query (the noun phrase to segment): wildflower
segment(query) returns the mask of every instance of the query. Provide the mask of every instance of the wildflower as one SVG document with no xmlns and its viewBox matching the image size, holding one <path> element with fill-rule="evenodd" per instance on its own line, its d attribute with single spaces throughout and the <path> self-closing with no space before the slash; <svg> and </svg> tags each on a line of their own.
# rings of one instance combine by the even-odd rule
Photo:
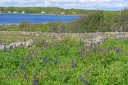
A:
<svg viewBox="0 0 128 85">
<path fill-rule="evenodd" d="M 12 77 L 13 79 L 15 76 L 13 72 Z"/>
<path fill-rule="evenodd" d="M 34 75 L 33 84 L 34 85 L 38 85 L 38 81 L 36 77 L 36 75 Z"/>
<path fill-rule="evenodd" d="M 6 46 L 4 46 L 4 52 L 6 52 Z"/>
<path fill-rule="evenodd" d="M 74 68 L 74 60 L 72 58 L 72 68 Z"/>
<path fill-rule="evenodd" d="M 118 49 L 120 48 L 116 49 L 116 53 L 119 54 L 120 53 L 120 49 Z"/>
<path fill-rule="evenodd" d="M 54 62 L 54 66 L 58 65 L 57 64 L 57 58 Z"/>
<path fill-rule="evenodd" d="M 43 60 L 44 63 L 46 63 L 46 57 L 44 57 Z"/>
<path fill-rule="evenodd" d="M 24 70 L 25 70 L 25 68 L 24 64 L 22 64 L 21 69 Z"/>
<path fill-rule="evenodd" d="M 86 80 L 84 80 L 84 84 L 87 85 L 88 85 L 88 81 Z"/>
<path fill-rule="evenodd" d="M 81 75 L 80 77 L 80 81 L 83 81 L 83 77 Z"/>
</svg>

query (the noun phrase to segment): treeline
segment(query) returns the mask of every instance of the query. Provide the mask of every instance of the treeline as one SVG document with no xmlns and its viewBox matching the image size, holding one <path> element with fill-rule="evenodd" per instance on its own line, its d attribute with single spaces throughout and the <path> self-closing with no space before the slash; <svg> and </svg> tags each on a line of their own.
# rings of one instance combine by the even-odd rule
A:
<svg viewBox="0 0 128 85">
<path fill-rule="evenodd" d="M 2 13 L 14 13 L 12 12 L 22 13 L 24 10 L 24 13 L 29 13 L 40 14 L 42 11 L 46 13 L 47 14 L 61 14 L 61 12 L 64 12 L 64 14 L 69 14 L 67 15 L 73 14 L 73 11 L 75 15 L 75 11 L 77 15 L 86 14 L 88 14 L 94 10 L 90 10 L 78 9 L 73 9 L 75 8 L 70 9 L 66 9 L 55 7 L 0 7 L 1 14 Z"/>
<path fill-rule="evenodd" d="M 95 11 L 90 14 L 83 16 L 81 16 L 81 18 L 77 20 L 70 22 L 67 23 L 57 22 L 42 24 L 30 24 L 26 22 L 24 22 L 20 25 L 6 26 L 2 25 L 1 27 L 0 25 L 0 30 L 12 30 L 29 31 L 34 31 L 51 32 L 56 32 L 63 33 L 61 32 L 65 33 L 63 32 L 70 33 L 77 33 L 94 32 L 122 32 L 122 31 L 124 32 L 128 32 L 128 9 L 124 9 L 124 10 L 116 12 L 110 11 Z"/>
</svg>

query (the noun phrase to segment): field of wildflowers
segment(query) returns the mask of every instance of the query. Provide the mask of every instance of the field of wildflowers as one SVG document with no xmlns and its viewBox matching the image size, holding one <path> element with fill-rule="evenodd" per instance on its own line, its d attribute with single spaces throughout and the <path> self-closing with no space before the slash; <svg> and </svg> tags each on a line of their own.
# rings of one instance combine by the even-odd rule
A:
<svg viewBox="0 0 128 85">
<path fill-rule="evenodd" d="M 128 40 L 126 39 L 115 39 L 113 40 L 109 39 L 101 45 L 100 44 L 91 46 L 87 46 L 84 42 L 73 39 L 64 38 L 63 40 L 58 41 L 50 43 L 46 43 L 45 41 L 37 44 L 30 49 L 25 47 L 21 48 L 17 48 L 10 50 L 6 50 L 6 46 L 4 50 L 0 50 L 0 85 L 127 85 L 128 83 Z"/>
</svg>

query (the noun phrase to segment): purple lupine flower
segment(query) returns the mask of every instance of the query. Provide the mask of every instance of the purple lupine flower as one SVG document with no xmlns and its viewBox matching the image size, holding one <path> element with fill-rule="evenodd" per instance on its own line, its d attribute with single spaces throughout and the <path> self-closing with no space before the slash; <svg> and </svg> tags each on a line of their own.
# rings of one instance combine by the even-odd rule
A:
<svg viewBox="0 0 128 85">
<path fill-rule="evenodd" d="M 4 52 L 6 52 L 6 46 L 4 46 Z"/>
<path fill-rule="evenodd" d="M 24 62 L 21 67 L 22 70 L 25 70 Z"/>
<path fill-rule="evenodd" d="M 89 44 L 92 46 L 90 47 L 93 47 L 93 43 Z"/>
<path fill-rule="evenodd" d="M 13 72 L 12 77 L 13 79 L 15 76 Z"/>
<path fill-rule="evenodd" d="M 44 63 L 46 63 L 46 57 L 44 57 L 43 60 Z"/>
<path fill-rule="evenodd" d="M 38 85 L 38 81 L 36 77 L 36 75 L 34 75 L 33 84 L 34 85 Z"/>
<path fill-rule="evenodd" d="M 57 58 L 54 62 L 54 66 L 58 65 L 57 64 Z"/>
<path fill-rule="evenodd" d="M 83 77 L 81 75 L 80 77 L 80 81 L 83 81 Z"/>
<path fill-rule="evenodd" d="M 96 43 L 95 42 L 93 47 L 96 47 Z"/>
<path fill-rule="evenodd" d="M 118 47 L 116 50 L 117 55 L 118 54 L 120 53 L 120 49 Z"/>
<path fill-rule="evenodd" d="M 72 58 L 72 62 L 71 65 L 72 63 L 72 68 L 76 67 L 75 66 L 74 61 Z"/>
<path fill-rule="evenodd" d="M 45 50 L 46 48 L 47 50 L 47 46 L 46 45 L 43 46 Z"/>
<path fill-rule="evenodd" d="M 88 85 L 88 81 L 86 80 L 84 80 L 84 84 L 87 85 Z"/>
</svg>

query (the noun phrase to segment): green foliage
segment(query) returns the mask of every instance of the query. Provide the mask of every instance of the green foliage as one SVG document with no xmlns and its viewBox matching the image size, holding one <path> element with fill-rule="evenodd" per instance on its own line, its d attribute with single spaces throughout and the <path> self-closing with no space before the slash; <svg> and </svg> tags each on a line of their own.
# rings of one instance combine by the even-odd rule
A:
<svg viewBox="0 0 128 85">
<path fill-rule="evenodd" d="M 31 49 L 25 48 L 17 48 L 10 50 L 8 50 L 5 54 L 2 49 L 1 51 L 0 49 L 0 81 L 1 85 L 32 85 L 34 77 L 32 76 L 35 75 L 39 85 L 60 85 L 58 84 L 67 85 L 83 85 L 88 82 L 88 84 L 86 85 L 127 85 L 128 83 L 128 67 L 127 69 L 128 64 L 128 60 L 127 56 L 128 52 L 127 51 L 128 45 L 128 41 L 126 40 L 109 40 L 103 44 L 99 46 L 87 48 L 84 43 L 85 42 L 77 41 L 68 37 L 60 41 L 55 41 L 51 43 L 42 42 L 38 44 L 37 44 L 32 48 Z M 72 58 L 74 61 L 75 66 L 73 69 L 72 66 Z M 24 64 L 25 68 L 25 70 L 21 69 L 23 64 Z M 116 49 L 120 49 L 119 53 L 116 52 Z M 81 75 L 82 79 L 80 81 L 80 77 Z"/>
</svg>

